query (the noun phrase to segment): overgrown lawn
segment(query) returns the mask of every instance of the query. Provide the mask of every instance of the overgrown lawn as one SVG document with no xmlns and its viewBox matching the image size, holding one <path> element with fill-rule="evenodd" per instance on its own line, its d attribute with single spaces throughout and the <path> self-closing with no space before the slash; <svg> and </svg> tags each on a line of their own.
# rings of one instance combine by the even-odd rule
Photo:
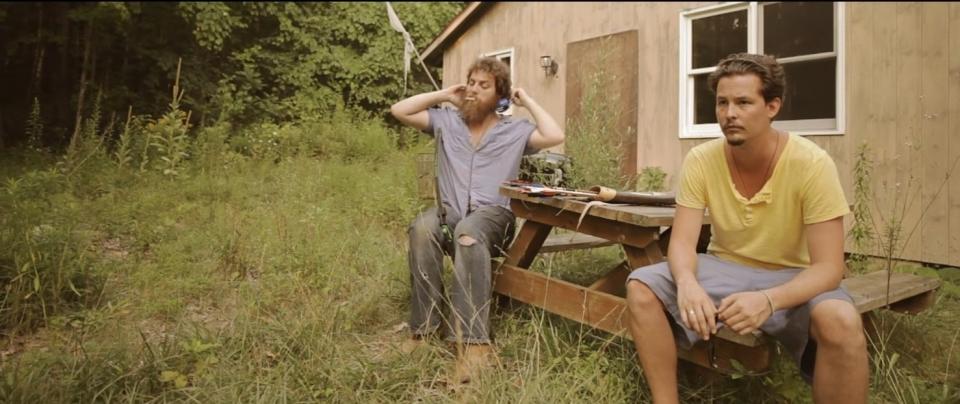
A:
<svg viewBox="0 0 960 404">
<path fill-rule="evenodd" d="M 644 402 L 650 399 L 630 343 L 524 305 L 493 314 L 493 327 L 501 365 L 483 376 L 480 384 L 452 392 L 444 384 L 454 353 L 440 340 L 409 356 L 398 351 L 408 310 L 409 276 L 406 267 L 406 225 L 422 207 L 415 190 L 415 153 L 431 150 L 425 142 L 398 151 L 394 145 L 399 135 L 374 123 L 335 121 L 288 127 L 266 127 L 240 136 L 215 127 L 192 141 L 192 154 L 175 176 L 140 167 L 138 160 L 121 169 L 108 153 L 95 153 L 72 175 L 64 174 L 57 156 L 11 149 L 0 154 L 0 283 L 5 293 L 0 311 L 3 336 L 0 367 L 0 402 L 412 402 Z M 878 402 L 956 402 L 960 397 L 960 347 L 958 341 L 960 299 L 953 269 L 932 270 L 906 266 L 900 269 L 944 277 L 945 286 L 933 308 L 914 317 L 884 312 L 875 317 L 880 336 L 872 341 L 871 397 Z M 810 392 L 789 361 L 780 356 L 769 376 L 709 379 L 688 369 L 681 372 L 681 395 L 689 402 L 810 402 Z M 616 247 L 539 257 L 534 268 L 584 285 L 623 258 Z"/>
</svg>

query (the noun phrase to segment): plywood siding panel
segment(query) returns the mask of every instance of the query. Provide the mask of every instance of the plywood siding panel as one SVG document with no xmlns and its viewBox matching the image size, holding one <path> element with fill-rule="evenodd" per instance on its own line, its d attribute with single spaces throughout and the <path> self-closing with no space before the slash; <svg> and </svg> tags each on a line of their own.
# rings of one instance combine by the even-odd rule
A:
<svg viewBox="0 0 960 404">
<path fill-rule="evenodd" d="M 666 136 L 653 133 L 658 128 L 649 118 L 655 108 L 654 95 L 650 85 L 656 78 L 657 72 L 660 68 L 658 61 L 650 57 L 649 51 L 655 48 L 656 24 L 638 24 L 638 32 L 639 52 L 638 71 L 638 113 L 635 125 L 635 130 L 637 137 L 637 145 L 638 167 L 657 165 L 653 155 L 657 153 L 657 144 L 670 143 L 661 141 Z M 646 7 L 638 6 L 632 11 L 638 15 L 647 15 L 652 9 L 646 3 Z M 667 185 L 669 188 L 671 179 L 667 178 Z"/>
<path fill-rule="evenodd" d="M 897 87 L 872 85 L 868 83 L 896 83 L 899 78 L 897 70 L 897 38 L 899 34 L 897 23 L 897 3 L 870 3 L 875 10 L 873 16 L 873 38 L 867 38 L 877 45 L 863 48 L 873 48 L 875 57 L 873 58 L 874 78 L 866 83 L 875 90 L 873 95 L 874 105 L 874 120 L 872 129 L 865 138 L 873 145 L 872 157 L 875 169 L 874 176 L 888 183 L 896 183 L 898 173 L 910 170 L 911 159 L 901 157 L 900 145 L 906 141 L 897 131 Z M 889 194 L 881 194 L 874 191 L 872 198 L 877 206 L 887 212 L 893 212 L 894 207 L 893 200 Z M 916 247 L 912 255 L 917 257 Z"/>
<path fill-rule="evenodd" d="M 923 185 L 922 196 L 923 222 L 921 226 L 922 238 L 922 260 L 928 262 L 945 263 L 947 258 L 948 219 L 947 214 L 948 205 L 944 179 L 947 172 L 948 144 L 948 119 L 947 115 L 948 97 L 948 39 L 949 3 L 924 3 L 922 7 L 922 43 L 921 47 L 923 62 L 921 77 L 923 98 L 921 103 L 922 113 Z"/>
<path fill-rule="evenodd" d="M 921 71 L 923 62 L 921 52 L 921 3 L 897 3 L 897 14 L 896 25 L 898 34 L 897 43 L 896 86 L 897 100 L 897 174 L 894 180 L 887 180 L 886 186 L 880 185 L 881 195 L 897 208 L 885 211 L 880 219 L 888 219 L 896 214 L 902 216 L 902 222 L 911 228 L 921 220 L 921 204 L 922 172 L 919 146 L 921 142 Z M 922 260 L 922 232 L 917 231 L 902 242 L 902 259 Z"/>
<path fill-rule="evenodd" d="M 637 114 L 638 47 L 637 30 L 630 30 L 609 35 L 572 42 L 567 47 L 567 53 L 572 61 L 569 65 L 566 75 L 568 85 L 566 95 L 567 127 L 571 128 L 572 122 L 583 124 L 583 120 L 599 112 L 612 122 L 605 135 L 619 137 L 613 141 L 620 146 L 621 172 L 627 179 L 637 174 L 637 166 L 635 125 Z M 580 135 L 568 129 L 568 135 L 574 136 Z M 600 111 L 596 109 L 599 105 L 604 109 Z M 585 115 L 584 111 L 595 111 Z M 588 106 L 585 102 L 595 103 Z"/>
<path fill-rule="evenodd" d="M 851 101 L 851 108 L 864 108 L 853 113 L 862 128 L 851 135 L 849 141 L 851 158 L 846 171 L 850 174 L 851 202 L 853 196 L 853 171 L 857 162 L 857 151 L 864 141 L 868 147 L 868 158 L 872 161 L 870 206 L 874 209 L 873 215 L 875 219 L 889 216 L 895 211 L 893 193 L 884 189 L 884 184 L 894 184 L 898 182 L 897 173 L 906 168 L 909 160 L 898 158 L 898 144 L 901 140 L 897 133 L 897 95 L 895 86 L 879 86 L 874 83 L 897 83 L 896 61 L 897 57 L 897 3 L 858 3 L 850 16 L 851 20 L 861 22 L 863 26 L 852 31 L 858 36 L 851 39 L 850 44 L 873 42 L 877 46 L 854 46 L 849 48 L 859 66 L 848 75 L 850 83 L 858 89 Z M 880 227 L 873 227 L 875 234 L 882 234 Z M 875 248 L 868 253 L 880 253 Z"/>
<path fill-rule="evenodd" d="M 897 135 L 897 99 L 896 88 L 892 86 L 873 85 L 869 83 L 888 83 L 892 84 L 897 82 L 896 60 L 897 52 L 897 3 L 871 3 L 874 12 L 871 20 L 873 35 L 865 40 L 873 40 L 876 46 L 864 47 L 872 50 L 871 65 L 874 73 L 871 78 L 863 81 L 863 85 L 872 89 L 870 127 L 865 137 L 872 146 L 872 158 L 874 162 L 874 176 L 883 181 L 896 181 L 897 173 L 908 168 L 910 161 L 905 158 L 899 158 L 899 145 L 904 140 Z M 893 207 L 892 199 L 874 192 L 876 205 L 885 212 L 891 212 Z M 888 89 L 885 91 L 877 91 L 881 89 Z"/>
<path fill-rule="evenodd" d="M 672 9 L 653 4 L 647 3 L 642 7 L 638 7 L 637 14 L 652 17 L 643 27 L 645 39 L 644 46 L 640 52 L 642 78 L 639 84 L 644 107 L 640 109 L 637 125 L 639 154 L 643 153 L 639 167 L 659 167 L 668 173 L 667 186 L 678 184 L 678 175 L 682 158 L 677 121 L 678 112 L 677 108 L 679 93 L 678 83 L 679 77 L 678 45 L 679 39 L 678 15 L 680 10 Z"/>
<path fill-rule="evenodd" d="M 830 155 L 837 168 L 838 175 L 841 181 L 841 185 L 844 189 L 845 199 L 851 204 L 853 200 L 853 193 L 849 186 L 850 180 L 849 165 L 848 157 L 846 151 L 846 139 L 839 136 L 805 136 L 806 139 L 810 140 L 819 146 Z M 849 226 L 849 223 L 845 222 L 845 226 Z M 846 217 L 845 220 L 851 220 Z"/>
<path fill-rule="evenodd" d="M 870 47 L 853 47 L 848 45 L 866 40 L 872 35 L 873 19 L 873 7 L 866 3 L 849 3 L 845 5 L 846 17 L 845 41 L 847 45 L 845 82 L 847 115 L 846 132 L 841 138 L 853 146 L 854 154 L 856 146 L 862 142 L 871 140 L 874 130 L 869 117 L 871 107 L 872 87 L 865 84 L 873 78 L 872 59 L 875 54 Z M 837 151 L 827 150 L 837 163 L 838 173 L 849 175 L 852 171 L 852 164 L 841 164 Z M 845 194 L 849 203 L 854 203 L 854 195 L 851 181 L 840 179 L 845 189 Z M 847 216 L 845 224 L 848 230 L 853 226 L 852 215 Z M 807 137 L 820 145 L 819 136 Z M 846 242 L 846 248 L 852 251 L 853 246 L 852 242 Z M 851 161 L 855 161 L 851 156 L 847 156 Z M 875 149 L 876 145 L 870 144 Z"/>
<path fill-rule="evenodd" d="M 949 3 L 949 62 L 948 91 L 949 95 L 948 108 L 948 160 L 950 164 L 950 178 L 948 186 L 948 214 L 949 218 L 948 231 L 948 264 L 955 266 L 960 266 L 960 164 L 960 119 L 960 3 Z"/>
</svg>

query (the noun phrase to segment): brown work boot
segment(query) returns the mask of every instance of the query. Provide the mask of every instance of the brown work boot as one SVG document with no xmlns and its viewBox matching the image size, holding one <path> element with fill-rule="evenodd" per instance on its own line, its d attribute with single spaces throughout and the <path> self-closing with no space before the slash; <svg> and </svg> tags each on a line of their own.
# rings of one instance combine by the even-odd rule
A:
<svg viewBox="0 0 960 404">
<path fill-rule="evenodd" d="M 465 344 L 460 351 L 455 365 L 453 383 L 469 383 L 477 378 L 480 372 L 495 365 L 497 360 L 495 352 L 491 344 Z"/>
<path fill-rule="evenodd" d="M 427 337 L 418 335 L 411 335 L 410 337 L 405 339 L 401 344 L 399 348 L 402 353 L 407 354 L 411 354 L 416 351 L 429 345 Z"/>
</svg>

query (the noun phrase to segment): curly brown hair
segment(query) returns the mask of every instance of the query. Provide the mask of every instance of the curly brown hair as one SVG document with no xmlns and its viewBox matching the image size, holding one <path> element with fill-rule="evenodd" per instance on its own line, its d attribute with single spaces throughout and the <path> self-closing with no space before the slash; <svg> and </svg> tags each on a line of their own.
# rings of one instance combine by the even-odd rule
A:
<svg viewBox="0 0 960 404">
<path fill-rule="evenodd" d="M 783 100 L 786 84 L 786 79 L 783 67 L 773 56 L 747 53 L 736 53 L 728 56 L 719 62 L 715 71 L 708 76 L 708 85 L 715 94 L 720 79 L 727 76 L 747 74 L 756 74 L 761 81 L 762 85 L 761 92 L 766 103 L 776 98 Z"/>
<path fill-rule="evenodd" d="M 473 62 L 469 67 L 467 71 L 467 81 L 475 71 L 481 71 L 491 74 L 495 80 L 495 91 L 499 98 L 510 98 L 511 90 L 511 85 L 510 70 L 509 66 L 505 63 L 493 57 L 482 57 Z"/>
</svg>

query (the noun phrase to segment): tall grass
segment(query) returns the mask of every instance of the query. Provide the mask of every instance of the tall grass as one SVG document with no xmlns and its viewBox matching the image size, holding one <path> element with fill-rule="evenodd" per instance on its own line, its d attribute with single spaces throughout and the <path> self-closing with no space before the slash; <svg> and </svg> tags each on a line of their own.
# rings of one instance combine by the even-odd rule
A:
<svg viewBox="0 0 960 404">
<path fill-rule="evenodd" d="M 221 124 L 186 132 L 187 156 L 177 164 L 178 175 L 163 174 L 160 150 L 149 146 L 149 117 L 131 117 L 110 153 L 85 151 L 86 161 L 66 172 L 55 165 L 56 156 L 35 153 L 26 163 L 18 150 L 1 152 L 0 283 L 5 292 L 0 312 L 0 402 L 647 402 L 650 397 L 630 342 L 527 306 L 496 312 L 491 321 L 501 364 L 480 376 L 480 383 L 452 392 L 446 382 L 455 353 L 441 340 L 409 356 L 396 349 L 406 336 L 402 326 L 408 315 L 409 277 L 406 265 L 406 227 L 419 210 L 414 171 L 416 154 L 430 149 L 427 143 L 405 141 L 406 148 L 396 148 L 401 135 L 377 122 L 341 111 L 327 119 L 236 128 Z M 944 293 L 932 311 L 911 318 L 887 313 L 880 324 L 885 339 L 874 343 L 871 394 L 880 401 L 954 402 L 959 382 L 960 350 L 955 344 L 960 296 Z M 774 371 L 764 377 L 710 380 L 688 370 L 681 373 L 681 396 L 687 402 L 808 402 L 811 394 L 790 361 L 778 356 Z M 533 269 L 579 284 L 588 284 L 624 258 L 619 248 L 606 248 L 547 255 L 536 260 Z M 130 152 L 115 153 L 125 141 Z M 148 164 L 140 152 L 146 144 Z"/>
</svg>

